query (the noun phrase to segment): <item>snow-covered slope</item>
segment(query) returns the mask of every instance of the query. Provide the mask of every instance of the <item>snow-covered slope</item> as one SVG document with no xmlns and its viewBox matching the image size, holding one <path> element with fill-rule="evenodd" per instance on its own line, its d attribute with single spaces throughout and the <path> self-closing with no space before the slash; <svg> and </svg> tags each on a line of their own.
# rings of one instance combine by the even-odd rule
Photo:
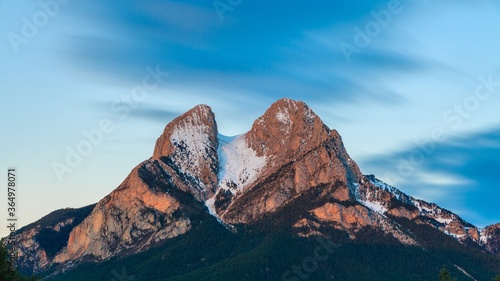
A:
<svg viewBox="0 0 500 281">
<path fill-rule="evenodd" d="M 204 201 L 213 196 L 217 188 L 218 180 L 218 157 L 217 153 L 218 139 L 217 140 L 218 131 L 215 116 L 210 107 L 203 105 L 199 105 L 175 119 L 165 127 L 163 134 L 157 140 L 152 159 L 160 161 L 166 173 L 177 175 L 174 179 L 173 183 L 181 189 L 194 195 L 197 200 Z"/>
<path fill-rule="evenodd" d="M 218 136 L 219 142 L 218 152 L 219 164 L 219 178 L 218 187 L 225 190 L 229 190 L 234 194 L 243 189 L 248 185 L 254 182 L 266 164 L 267 158 L 264 156 L 257 156 L 256 151 L 249 147 L 247 142 L 246 135 L 241 135 L 233 137 L 224 136 L 219 134 Z"/>
<path fill-rule="evenodd" d="M 455 238 L 459 241 L 464 243 L 468 240 L 472 241 L 480 245 L 484 245 L 487 240 L 481 230 L 464 220 L 459 216 L 448 210 L 444 209 L 433 203 L 429 203 L 423 200 L 415 198 L 404 193 L 398 189 L 383 182 L 378 179 L 373 175 L 368 175 L 364 177 L 371 186 L 358 186 L 356 193 L 357 200 L 366 206 L 377 212 L 385 215 L 389 214 L 398 217 L 404 217 L 414 221 L 420 224 L 426 224 L 438 229 L 444 233 Z"/>
</svg>

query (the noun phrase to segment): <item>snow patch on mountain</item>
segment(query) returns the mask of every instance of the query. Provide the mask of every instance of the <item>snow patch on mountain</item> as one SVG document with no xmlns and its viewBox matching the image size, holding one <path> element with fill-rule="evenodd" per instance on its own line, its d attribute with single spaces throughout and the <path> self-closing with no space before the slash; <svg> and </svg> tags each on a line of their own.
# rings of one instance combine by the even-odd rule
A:
<svg viewBox="0 0 500 281">
<path fill-rule="evenodd" d="M 454 220 L 452 219 L 446 219 L 441 217 L 437 217 L 436 219 L 435 217 L 435 220 L 441 223 L 446 225 L 452 222 Z"/>
<path fill-rule="evenodd" d="M 420 211 L 420 215 L 426 216 L 432 218 L 442 224 L 448 225 L 449 224 L 455 220 L 459 219 L 458 218 L 457 216 L 434 205 L 426 203 L 423 201 L 417 199 L 413 199 L 412 202 Z"/>
<path fill-rule="evenodd" d="M 362 204 L 371 209 L 381 214 L 383 214 L 389 210 L 385 207 L 379 202 L 361 201 L 360 201 Z"/>
<path fill-rule="evenodd" d="M 432 219 L 437 222 L 434 226 L 444 233 L 460 241 L 462 241 L 469 237 L 475 241 L 478 240 L 469 234 L 470 228 L 469 224 L 465 222 L 457 215 L 432 203 L 428 203 L 410 196 L 402 192 L 398 189 L 387 184 L 381 181 L 372 175 L 367 175 L 366 178 L 376 187 L 392 194 L 394 198 L 404 203 L 412 205 L 418 208 L 420 216 Z M 356 196 L 358 201 L 373 210 L 380 212 L 386 212 L 387 210 L 378 200 L 374 200 L 376 194 L 372 190 L 368 190 L 367 193 L 362 196 L 357 191 Z M 489 241 L 484 235 L 480 237 L 480 241 Z"/>
<path fill-rule="evenodd" d="M 285 132 L 288 134 L 290 133 L 290 129 L 292 125 L 292 121 L 290 117 L 290 115 L 287 108 L 281 108 L 276 114 L 276 118 L 281 124 L 282 122 L 281 130 Z M 286 144 L 285 143 L 285 139 L 281 140 L 282 145 Z"/>
<path fill-rule="evenodd" d="M 309 123 L 313 123 L 317 116 L 310 108 L 307 108 L 306 113 L 306 119 Z"/>
<path fill-rule="evenodd" d="M 288 113 L 285 109 L 285 111 L 279 111 L 276 115 L 277 120 L 286 125 L 289 125 L 290 121 L 290 118 Z"/>
<path fill-rule="evenodd" d="M 219 188 L 229 190 L 234 194 L 248 185 L 254 182 L 259 174 L 265 166 L 267 162 L 267 157 L 259 157 L 256 152 L 248 146 L 246 135 L 241 135 L 233 137 L 228 137 L 219 134 L 219 145 L 218 149 L 219 165 Z"/>
<path fill-rule="evenodd" d="M 410 197 L 398 189 L 390 185 L 389 185 L 373 176 L 374 175 L 368 175 L 367 178 L 373 185 L 394 195 L 396 199 L 404 202 L 405 200 L 403 199 L 407 199 Z"/>
<path fill-rule="evenodd" d="M 427 207 L 422 205 L 420 200 L 415 200 L 417 199 L 413 200 L 412 201 L 413 205 L 417 207 L 419 209 L 420 213 L 421 214 L 425 214 L 432 213 L 433 211 L 432 209 L 428 208 Z"/>
<path fill-rule="evenodd" d="M 194 177 L 198 178 L 202 170 L 202 165 L 207 160 L 200 156 L 206 154 L 206 150 L 210 145 L 209 135 L 205 132 L 201 126 L 192 125 L 194 126 L 177 126 L 172 132 L 170 139 L 171 143 L 175 146 L 176 151 L 175 158 L 176 162 L 179 163 L 182 170 L 191 172 Z M 201 122 L 201 120 L 192 120 L 193 123 Z M 202 118 L 196 115 L 192 118 Z M 199 182 L 201 186 L 204 183 Z"/>
<path fill-rule="evenodd" d="M 358 183 L 353 183 L 354 189 L 354 193 L 357 201 L 359 202 L 370 209 L 382 215 L 388 210 L 385 206 L 382 205 L 382 203 L 374 200 L 369 200 L 366 198 L 372 198 L 374 197 L 369 194 L 364 194 L 364 196 L 360 196 L 359 190 L 360 184 Z"/>
<path fill-rule="evenodd" d="M 492 238 L 492 237 L 488 235 L 485 233 L 485 229 L 479 229 L 480 233 L 480 238 L 479 240 L 482 245 L 483 245 L 487 244 L 488 240 Z"/>
<path fill-rule="evenodd" d="M 218 215 L 216 211 L 215 204 L 216 195 L 215 195 L 209 199 L 205 201 L 205 204 L 208 210 L 210 215 L 214 216 L 219 222 L 220 223 L 222 223 L 222 221 Z"/>
</svg>

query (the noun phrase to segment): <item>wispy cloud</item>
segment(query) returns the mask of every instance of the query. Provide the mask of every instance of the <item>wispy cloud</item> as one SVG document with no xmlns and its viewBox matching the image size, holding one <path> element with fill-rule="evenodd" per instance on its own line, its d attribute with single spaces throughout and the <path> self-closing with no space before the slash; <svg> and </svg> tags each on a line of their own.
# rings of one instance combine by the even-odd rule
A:
<svg viewBox="0 0 500 281">
<path fill-rule="evenodd" d="M 379 66 L 378 72 L 386 67 L 395 71 L 407 71 L 422 66 L 408 57 L 380 52 L 368 52 L 362 56 L 359 64 L 347 66 L 339 49 L 327 49 L 305 35 L 312 30 L 324 30 L 332 26 L 362 19 L 374 9 L 385 5 L 387 1 L 359 1 L 353 10 L 351 4 L 320 1 L 313 6 L 305 2 L 290 3 L 284 2 L 271 5 L 262 1 L 254 1 L 243 4 L 221 24 L 210 2 L 193 1 L 189 2 L 148 0 L 144 1 L 131 1 L 117 5 L 111 5 L 113 1 L 92 5 L 97 12 L 93 14 L 95 24 L 91 31 L 72 35 L 72 40 L 67 42 L 69 54 L 79 59 L 80 63 L 96 70 L 121 75 L 126 79 L 136 76 L 134 71 L 139 66 L 160 62 L 177 75 L 176 83 L 188 86 L 193 83 L 209 87 L 216 87 L 234 92 L 247 91 L 275 99 L 285 95 L 301 100 L 314 94 L 317 99 L 334 100 L 338 102 L 352 101 L 361 96 L 372 97 L 374 101 L 398 101 L 398 94 L 381 87 L 364 87 L 360 81 L 362 72 L 366 81 L 367 67 L 376 62 Z M 87 16 L 75 10 L 76 15 L 81 18 Z M 325 35 L 334 38 L 339 34 L 332 33 Z M 347 74 L 357 72 L 357 76 Z"/>
<path fill-rule="evenodd" d="M 343 41 L 353 43 L 356 27 L 363 29 L 374 18 L 373 13 L 386 8 L 389 0 L 315 1 L 313 5 L 305 0 L 272 2 L 261 0 L 243 1 L 221 21 L 210 0 L 179 0 L 108 0 L 104 1 L 70 1 L 25 47 L 21 53 L 1 52 L 0 83 L 2 124 L 6 131 L 15 132 L 8 138 L 0 138 L 2 159 L 23 166 L 32 192 L 26 192 L 26 206 L 33 206 L 30 220 L 54 207 L 88 204 L 99 199 L 105 182 L 109 191 L 140 161 L 150 156 L 150 146 L 173 117 L 202 102 L 213 107 L 221 133 L 229 135 L 242 133 L 249 129 L 253 121 L 276 99 L 287 97 L 306 101 L 329 126 L 340 131 L 354 159 L 381 151 L 391 151 L 414 139 L 425 137 L 426 129 L 442 122 L 442 113 L 474 93 L 478 76 L 492 74 L 496 81 L 500 76 L 498 1 L 405 1 L 404 9 L 348 62 L 338 45 Z M 439 150 L 412 179 L 399 186 L 413 194 L 455 205 L 464 212 L 477 207 L 477 223 L 491 221 L 498 212 L 487 207 L 498 194 L 493 187 L 498 186 L 495 176 L 498 170 L 498 137 L 468 138 L 457 138 L 439 146 Z M 103 147 L 88 160 L 94 171 L 107 170 L 106 177 L 90 177 L 85 173 L 75 175 L 72 191 L 44 177 L 43 168 L 29 159 L 50 163 L 56 153 L 84 128 L 94 127 L 94 119 L 112 114 L 109 107 L 116 97 L 129 94 L 132 86 L 141 83 L 145 66 L 159 64 L 170 73 L 169 79 L 142 104 L 130 112 L 129 118 L 110 140 L 117 143 Z M 22 32 L 24 16 L 30 19 L 39 8 L 36 1 L 1 1 L 1 33 Z M 498 90 L 455 133 L 474 131 L 498 124 Z M 365 172 L 394 171 L 398 156 L 407 157 L 403 150 L 363 164 Z M 48 190 L 60 194 L 41 206 L 38 199 Z M 34 134 L 42 137 L 34 147 L 27 144 Z M 112 153 L 113 170 L 101 157 Z M 2 40 L 0 50 L 12 50 L 9 40 Z M 90 100 L 102 102 L 87 107 L 81 105 Z M 73 196 L 76 190 L 85 190 L 85 196 Z M 130 151 L 138 151 L 133 158 Z M 21 145 L 23 149 L 10 149 Z"/>
<path fill-rule="evenodd" d="M 180 112 L 172 111 L 171 110 L 154 107 L 151 107 L 147 108 L 143 107 L 141 108 L 137 108 L 139 109 L 133 111 L 131 115 L 131 118 L 141 118 L 146 119 L 150 121 L 158 122 L 162 124 L 166 124 L 168 123 L 181 114 Z"/>
<path fill-rule="evenodd" d="M 452 209 L 466 210 L 469 214 L 466 219 L 474 220 L 484 224 L 492 223 L 500 221 L 500 217 L 497 211 L 498 198 L 500 198 L 500 191 L 497 174 L 500 167 L 500 128 L 494 128 L 489 130 L 460 137 L 454 137 L 443 143 L 437 144 L 433 153 L 428 154 L 421 165 L 416 166 L 415 172 L 410 175 L 398 175 L 398 169 L 404 159 L 408 159 L 415 151 L 419 151 L 425 145 L 409 147 L 404 150 L 387 155 L 382 155 L 360 162 L 366 172 L 377 174 L 381 178 L 391 181 L 391 174 L 397 178 L 397 186 L 410 194 L 420 196 L 424 199 L 434 201 Z"/>
<path fill-rule="evenodd" d="M 454 186 L 469 185 L 474 184 L 474 181 L 462 177 L 457 175 L 451 174 L 431 172 L 424 172 L 416 173 L 415 176 L 416 180 L 424 185 L 445 186 Z"/>
</svg>

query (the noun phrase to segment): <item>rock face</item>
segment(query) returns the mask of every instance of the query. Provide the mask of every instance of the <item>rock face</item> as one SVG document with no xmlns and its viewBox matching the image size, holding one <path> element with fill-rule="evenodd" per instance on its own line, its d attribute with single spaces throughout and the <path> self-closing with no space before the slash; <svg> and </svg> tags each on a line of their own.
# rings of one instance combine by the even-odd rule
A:
<svg viewBox="0 0 500 281">
<path fill-rule="evenodd" d="M 215 192 L 218 181 L 217 173 L 218 171 L 218 156 L 217 152 L 218 144 L 218 132 L 214 114 L 209 106 L 203 105 L 199 105 L 182 115 L 167 125 L 162 135 L 157 140 L 152 159 L 159 160 L 163 158 L 168 158 L 167 165 L 178 173 L 183 182 L 178 183 L 182 189 L 193 194 L 198 200 L 203 201 L 212 196 Z"/>
<path fill-rule="evenodd" d="M 34 272 L 38 272 L 45 267 L 50 264 L 51 260 L 47 255 L 46 251 L 42 248 L 40 244 L 35 238 L 39 234 L 41 230 L 41 226 L 40 226 L 22 232 L 17 238 L 17 242 L 20 246 L 17 251 L 18 258 L 19 258 L 18 262 L 21 266 L 21 268 L 32 268 Z"/>
<path fill-rule="evenodd" d="M 335 174 L 340 176 L 344 179 L 356 182 L 362 179 L 362 175 L 356 163 L 351 160 L 345 149 L 341 138 L 337 131 L 329 129 L 315 113 L 304 103 L 287 99 L 283 99 L 272 105 L 261 117 L 257 119 L 248 133 L 249 146 L 253 148 L 259 156 L 265 156 L 270 158 L 270 166 L 262 173 L 263 177 L 270 175 L 282 166 L 292 162 L 304 162 L 294 167 L 296 176 L 294 180 L 297 184 L 297 191 L 306 189 L 312 185 L 332 182 L 331 175 Z M 320 164 L 314 167 L 317 160 Z M 330 160 L 337 160 L 331 164 Z M 314 169 L 320 167 L 319 171 Z"/>
<path fill-rule="evenodd" d="M 498 255 L 500 255 L 500 222 L 499 224 L 495 224 L 487 227 L 483 229 L 480 233 L 480 240 L 481 244 L 485 246 L 487 250 Z"/>
<path fill-rule="evenodd" d="M 402 217 L 420 224 L 428 225 L 437 229 L 455 238 L 463 243 L 471 241 L 479 245 L 486 244 L 480 240 L 480 229 L 465 221 L 457 215 L 432 203 L 428 203 L 410 196 L 393 187 L 386 184 L 377 179 L 371 174 L 366 177 L 366 182 L 371 184 L 365 184 L 360 186 L 357 190 L 357 196 L 359 201 L 366 205 L 383 213 L 396 217 Z"/>
<path fill-rule="evenodd" d="M 53 260 L 59 264 L 88 257 L 99 261 L 123 253 L 133 253 L 141 251 L 159 242 L 186 233 L 190 228 L 190 221 L 188 217 L 176 214 L 180 209 L 180 204 L 175 198 L 159 189 L 155 189 L 158 183 L 168 184 L 167 180 L 162 173 L 161 166 L 156 162 L 150 160 L 144 162 L 134 169 L 124 182 L 114 191 L 99 202 L 89 216 L 71 232 L 67 247 Z M 147 179 L 153 177 L 157 183 L 148 186 Z"/>
<path fill-rule="evenodd" d="M 328 203 L 312 211 L 312 212 L 316 218 L 320 220 L 322 224 L 327 223 L 331 223 L 336 228 L 342 230 L 347 231 L 352 239 L 356 239 L 356 232 L 360 230 L 364 227 L 378 227 L 386 233 L 390 233 L 393 237 L 397 239 L 402 243 L 410 245 L 415 245 L 418 243 L 407 234 L 402 231 L 394 224 L 387 219 L 376 212 L 374 212 L 360 205 L 352 206 L 347 207 L 337 203 Z"/>
<path fill-rule="evenodd" d="M 276 102 L 255 122 L 249 132 L 235 137 L 219 135 L 214 114 L 208 106 L 199 105 L 168 124 L 156 143 L 152 157 L 134 168 L 122 184 L 97 204 L 73 216 L 60 216 L 52 220 L 40 222 L 19 231 L 17 238 L 19 245 L 19 266 L 29 273 L 39 273 L 58 263 L 64 270 L 82 261 L 102 261 L 116 256 L 132 254 L 144 251 L 167 240 L 188 233 L 193 226 L 192 207 L 205 204 L 206 210 L 229 228 L 231 224 L 253 224 L 291 208 L 295 215 L 288 227 L 300 236 L 326 235 L 329 230 L 343 231 L 351 239 L 356 239 L 361 231 L 370 229 L 394 238 L 403 244 L 419 246 L 416 237 L 396 221 L 405 219 L 413 223 L 429 225 L 455 238 L 465 244 L 473 243 L 494 254 L 500 254 L 500 224 L 480 230 L 449 211 L 410 196 L 380 181 L 372 175 L 364 176 L 357 165 L 349 156 L 337 131 L 329 129 L 313 111 L 303 102 L 284 99 Z"/>
<path fill-rule="evenodd" d="M 96 204 L 78 209 L 64 209 L 55 211 L 36 222 L 18 230 L 16 234 L 16 245 L 18 260 L 17 264 L 21 271 L 26 272 L 30 274 L 34 273 L 38 273 L 42 271 L 53 262 L 55 255 L 66 246 L 70 232 L 88 216 Z"/>
<path fill-rule="evenodd" d="M 227 199 L 217 196 L 215 202 L 216 212 L 226 223 L 247 223 L 257 220 L 265 213 L 274 211 L 295 197 L 306 191 L 319 185 L 331 183 L 338 180 L 345 183 L 348 187 L 353 188 L 363 177 L 356 163 L 351 160 L 344 147 L 340 136 L 337 132 L 328 128 L 321 120 L 305 103 L 284 99 L 275 103 L 259 118 L 255 121 L 250 131 L 244 135 L 248 147 L 254 151 L 257 157 L 265 158 L 265 163 L 259 167 L 257 179 L 253 184 L 246 185 L 243 191 L 234 195 L 230 204 L 216 204 Z M 350 195 L 345 191 L 342 197 L 347 200 Z"/>
</svg>

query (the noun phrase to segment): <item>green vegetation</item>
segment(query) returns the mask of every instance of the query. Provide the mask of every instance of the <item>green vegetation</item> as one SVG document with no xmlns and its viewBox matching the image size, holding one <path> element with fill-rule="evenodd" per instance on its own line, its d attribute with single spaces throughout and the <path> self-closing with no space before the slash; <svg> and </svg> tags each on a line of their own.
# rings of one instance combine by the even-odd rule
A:
<svg viewBox="0 0 500 281">
<path fill-rule="evenodd" d="M 11 264 L 8 257 L 8 252 L 6 248 L 4 247 L 2 243 L 0 243 L 0 281 L 33 281 L 38 280 L 33 277 L 30 278 L 22 276 L 22 275 L 15 271 L 11 270 Z"/>
<path fill-rule="evenodd" d="M 162 281 L 207 281 L 282 280 L 284 272 L 293 270 L 294 266 L 302 266 L 307 257 L 313 257 L 315 248 L 321 245 L 313 238 L 302 238 L 282 232 L 266 235 L 258 234 L 254 235 L 241 232 L 232 234 L 214 220 L 194 225 L 194 229 L 183 236 L 168 241 L 161 246 L 140 254 L 122 258 L 117 258 L 98 264 L 84 264 L 66 274 L 49 280 L 55 281 L 113 280 L 113 271 L 121 273 L 123 269 L 135 280 Z M 333 253 L 324 261 L 319 262 L 316 270 L 307 274 L 310 280 L 331 280 L 332 276 L 337 280 L 355 281 L 392 280 L 434 280 L 440 269 L 439 265 L 446 264 L 452 271 L 453 276 L 457 276 L 459 281 L 471 280 L 457 270 L 450 261 L 448 255 L 435 251 L 389 243 L 381 244 L 369 244 L 363 241 L 353 241 L 333 250 Z M 478 271 L 470 272 L 476 276 L 490 276 L 486 280 L 490 280 L 495 274 L 486 268 L 479 268 Z M 475 268 L 471 260 L 467 263 L 459 265 L 465 269 Z M 367 230 L 365 240 L 376 234 Z"/>
<path fill-rule="evenodd" d="M 332 279 L 350 281 L 397 280 L 435 280 L 441 268 L 439 265 L 446 265 L 452 276 L 456 276 L 458 281 L 471 280 L 454 266 L 455 263 L 480 280 L 491 280 L 500 266 L 500 259 L 480 252 L 472 252 L 454 240 L 442 240 L 450 237 L 436 235 L 440 231 L 430 228 L 424 228 L 421 232 L 425 234 L 426 248 L 406 246 L 395 242 L 394 238 L 368 228 L 358 233 L 358 239 L 350 241 L 344 232 L 332 230 L 328 233 L 329 241 L 343 244 L 331 252 L 326 259 L 308 266 L 316 270 L 304 271 L 304 263 L 314 256 L 315 249 L 322 244 L 313 237 L 305 238 L 296 236 L 290 226 L 304 206 L 303 202 L 298 202 L 272 215 L 255 225 L 237 226 L 236 234 L 227 230 L 212 217 L 204 212 L 192 211 L 193 229 L 184 235 L 167 241 L 163 244 L 146 252 L 126 257 L 112 259 L 98 264 L 90 263 L 83 264 L 65 274 L 47 280 L 56 281 L 112 280 L 116 273 L 125 273 L 136 280 L 153 281 L 198 281 L 303 280 L 292 273 L 297 266 L 311 280 L 324 281 Z M 199 206 L 194 206 L 192 210 L 198 210 Z M 286 272 L 291 272 L 283 278 Z"/>
<path fill-rule="evenodd" d="M 56 224 L 67 219 L 74 218 L 74 224 L 79 224 L 84 218 L 88 216 L 95 206 L 96 204 L 91 205 L 76 209 L 69 208 L 57 210 L 45 216 L 36 222 L 30 224 L 22 228 L 17 231 L 18 233 L 32 229 L 40 225 L 47 226 L 51 226 Z"/>
<path fill-rule="evenodd" d="M 300 237 L 292 227 L 298 219 L 305 217 L 315 220 L 306 212 L 329 201 L 337 203 L 352 205 L 357 203 L 349 202 L 340 202 L 333 199 L 325 199 L 321 194 L 332 194 L 339 185 L 338 184 L 319 186 L 253 225 L 237 225 L 234 233 L 229 231 L 205 211 L 203 204 L 195 201 L 190 194 L 174 189 L 165 190 L 183 202 L 183 208 L 180 212 L 188 214 L 192 221 L 192 229 L 186 234 L 167 241 L 142 253 L 108 260 L 100 263 L 84 263 L 62 275 L 47 279 L 52 281 L 125 280 L 158 281 L 251 281 L 314 280 L 318 281 L 335 280 L 351 281 L 396 280 L 435 280 L 443 265 L 450 271 L 442 277 L 456 276 L 457 281 L 471 280 L 453 265 L 458 265 L 479 280 L 490 280 L 497 274 L 500 267 L 500 258 L 464 246 L 448 236 L 429 226 L 419 225 L 407 220 L 399 220 L 399 223 L 421 239 L 417 242 L 424 247 L 402 245 L 393 237 L 367 227 L 356 234 L 357 240 L 350 240 L 345 232 L 337 230 L 332 226 L 325 226 L 320 230 L 327 235 L 329 243 L 337 243 L 338 247 L 327 249 L 324 245 L 326 240 L 317 241 L 317 237 Z M 311 261 L 319 247 L 324 258 Z M 143 173 L 145 180 L 155 180 L 149 178 L 147 173 Z M 308 278 L 299 278 L 300 274 Z"/>
<path fill-rule="evenodd" d="M 73 228 L 79 224 L 88 216 L 95 206 L 95 204 L 77 209 L 63 209 L 55 211 L 44 217 L 38 221 L 20 229 L 18 232 L 26 231 L 36 227 L 39 225 L 45 226 L 35 237 L 35 240 L 39 243 L 41 248 L 44 249 L 48 257 L 52 258 L 67 245 L 70 233 L 73 229 Z M 56 231 L 50 227 L 47 226 L 53 226 L 60 222 L 63 222 L 71 218 L 73 222 L 61 227 L 60 231 Z"/>
<path fill-rule="evenodd" d="M 439 280 L 442 281 L 452 281 L 452 278 L 450 272 L 446 269 L 445 265 L 441 270 L 439 274 Z"/>
<path fill-rule="evenodd" d="M 500 281 L 500 275 L 497 275 L 494 279 L 493 277 L 493 281 Z"/>
<path fill-rule="evenodd" d="M 417 211 L 418 209 L 416 206 L 406 203 L 403 202 L 393 197 L 394 198 L 391 198 L 390 204 L 391 208 L 394 208 L 403 207 L 408 210 L 411 211 Z"/>
<path fill-rule="evenodd" d="M 55 257 L 56 254 L 66 246 L 69 238 L 70 233 L 74 226 L 70 225 L 72 226 L 62 227 L 60 231 L 56 231 L 51 228 L 45 228 L 41 230 L 35 237 L 35 238 L 44 250 L 45 250 L 48 257 L 51 258 Z"/>
</svg>

